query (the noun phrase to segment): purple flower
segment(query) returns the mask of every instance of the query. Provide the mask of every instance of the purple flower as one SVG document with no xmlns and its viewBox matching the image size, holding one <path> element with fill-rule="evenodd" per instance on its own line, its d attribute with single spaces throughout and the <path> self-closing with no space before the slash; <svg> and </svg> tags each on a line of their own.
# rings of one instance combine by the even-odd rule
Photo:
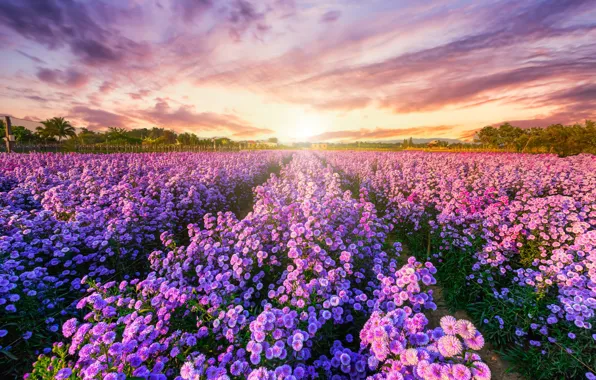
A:
<svg viewBox="0 0 596 380">
<path fill-rule="evenodd" d="M 64 323 L 62 327 L 63 335 L 67 338 L 71 337 L 75 332 L 77 327 L 77 322 L 76 318 L 71 318 Z"/>
<path fill-rule="evenodd" d="M 69 368 L 63 368 L 56 373 L 55 378 L 55 379 L 59 380 L 63 380 L 67 379 L 71 376 L 72 372 L 73 371 Z"/>
</svg>

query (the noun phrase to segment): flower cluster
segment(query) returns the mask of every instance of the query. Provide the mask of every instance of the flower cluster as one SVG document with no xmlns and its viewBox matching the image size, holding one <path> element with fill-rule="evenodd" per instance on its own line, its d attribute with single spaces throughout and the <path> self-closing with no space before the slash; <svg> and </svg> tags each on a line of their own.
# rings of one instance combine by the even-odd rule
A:
<svg viewBox="0 0 596 380">
<path fill-rule="evenodd" d="M 79 297 L 84 296 L 87 285 L 80 283 L 84 276 L 96 282 L 111 279 L 131 279 L 147 273 L 146 257 L 160 244 L 160 233 L 167 229 L 181 239 L 186 238 L 186 226 L 191 222 L 199 222 L 206 213 L 230 209 L 237 212 L 251 201 L 251 187 L 259 183 L 281 162 L 285 154 L 278 152 L 259 153 L 221 154 L 174 153 L 170 154 L 60 155 L 43 154 L 0 156 L 0 314 L 0 349 L 9 353 L 0 357 L 0 368 L 18 368 L 11 357 L 17 356 L 22 364 L 27 364 L 57 337 L 60 323 L 76 312 L 72 306 Z"/>
<path fill-rule="evenodd" d="M 596 283 L 594 278 L 596 215 L 596 161 L 593 156 L 581 155 L 562 159 L 552 155 L 417 153 L 349 153 L 328 152 L 320 154 L 333 167 L 364 186 L 389 223 L 419 258 L 427 258 L 435 264 L 451 295 L 454 306 L 467 308 L 471 312 L 483 309 L 486 328 L 494 329 L 495 341 L 520 358 L 517 366 L 528 370 L 531 377 L 539 370 L 546 378 L 573 377 L 573 373 L 591 368 L 580 363 L 593 363 L 596 358 L 594 329 L 596 312 Z M 565 364 L 548 365 L 548 371 L 536 367 L 537 362 L 555 363 L 563 350 Z"/>
<path fill-rule="evenodd" d="M 293 159 L 261 186 L 255 187 L 255 201 L 251 212 L 240 220 L 231 211 L 205 215 L 202 223 L 189 223 L 187 242 L 181 244 L 172 230 L 160 235 L 165 250 L 156 250 L 149 255 L 150 273 L 119 282 L 98 283 L 90 277 L 84 280 L 89 292 L 77 305 L 78 310 L 89 310 L 82 318 L 68 320 L 62 327 L 65 345 L 56 344 L 52 354 L 41 356 L 28 377 L 32 379 L 53 377 L 63 372 L 82 379 L 133 377 L 149 378 L 206 379 L 310 379 L 330 375 L 336 378 L 362 378 L 375 375 L 376 370 L 368 365 L 372 352 L 360 344 L 362 327 L 374 313 L 418 313 L 435 309 L 429 285 L 435 284 L 436 267 L 409 257 L 404 266 L 398 263 L 401 247 L 397 243 L 390 252 L 384 251 L 390 229 L 363 191 L 357 199 L 348 191 L 343 191 L 341 177 L 312 154 L 295 152 Z M 406 339 L 415 339 L 419 331 L 405 331 Z"/>
<path fill-rule="evenodd" d="M 412 377 L 428 380 L 439 380 L 445 378 L 460 380 L 483 380 L 491 378 L 491 372 L 487 365 L 480 361 L 480 357 L 472 351 L 482 349 L 485 340 L 470 321 L 458 320 L 450 316 L 442 317 L 440 327 L 424 331 L 428 321 L 422 313 L 414 313 L 408 308 L 395 310 L 385 314 L 376 311 L 367 322 L 360 334 L 361 345 L 368 348 L 372 354 L 368 359 L 368 366 L 372 369 L 380 368 L 379 374 L 375 375 L 373 379 L 402 379 Z"/>
</svg>

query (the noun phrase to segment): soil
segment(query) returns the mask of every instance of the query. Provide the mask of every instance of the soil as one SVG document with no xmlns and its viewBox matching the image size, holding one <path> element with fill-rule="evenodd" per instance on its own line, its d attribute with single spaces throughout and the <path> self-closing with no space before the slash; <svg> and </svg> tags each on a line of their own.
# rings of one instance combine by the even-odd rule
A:
<svg viewBox="0 0 596 380">
<path fill-rule="evenodd" d="M 508 372 L 512 367 L 510 363 L 503 359 L 499 355 L 489 342 L 486 342 L 482 350 L 477 351 L 483 360 L 490 368 L 492 375 L 492 380 L 525 380 L 520 374 L 513 372 Z M 429 320 L 429 327 L 434 328 L 439 326 L 439 322 L 442 317 L 450 314 L 458 319 L 464 319 L 472 321 L 472 319 L 465 310 L 458 310 L 454 312 L 450 312 L 448 307 L 444 299 L 442 288 L 438 285 L 429 287 L 433 290 L 433 299 L 437 306 L 437 310 L 425 312 L 425 314 Z M 403 249 L 399 258 L 401 262 L 405 262 L 410 255 L 408 247 L 402 244 Z M 391 245 L 395 240 L 391 236 L 388 240 Z M 477 326 L 481 332 L 482 328 Z"/>
<path fill-rule="evenodd" d="M 489 367 L 492 373 L 492 380 L 523 380 L 524 378 L 519 374 L 507 371 L 511 366 L 508 362 L 501 358 L 491 345 L 487 342 L 484 347 L 479 353 L 483 360 Z M 442 289 L 438 286 L 432 286 L 434 302 L 437 304 L 437 310 L 426 313 L 431 328 L 439 326 L 439 322 L 442 317 L 448 315 L 452 315 L 458 319 L 463 319 L 472 320 L 465 310 L 458 310 L 454 313 L 449 312 L 449 310 L 444 300 L 442 293 Z"/>
</svg>

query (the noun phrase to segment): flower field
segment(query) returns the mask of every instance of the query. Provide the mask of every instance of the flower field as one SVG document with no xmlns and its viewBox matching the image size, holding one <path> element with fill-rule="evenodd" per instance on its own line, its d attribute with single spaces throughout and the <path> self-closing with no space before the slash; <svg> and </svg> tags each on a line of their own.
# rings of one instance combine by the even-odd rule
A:
<svg viewBox="0 0 596 380">
<path fill-rule="evenodd" d="M 0 155 L 0 367 L 4 378 L 25 376 L 30 379 L 423 379 L 490 380 L 492 372 L 479 353 L 488 340 L 527 379 L 596 379 L 596 161 L 592 155 L 558 158 L 550 155 L 347 152 L 265 152 L 84 155 Z M 435 325 L 429 321 L 436 308 L 432 291 L 439 285 L 452 311 L 465 310 L 473 320 L 445 316 Z"/>
</svg>

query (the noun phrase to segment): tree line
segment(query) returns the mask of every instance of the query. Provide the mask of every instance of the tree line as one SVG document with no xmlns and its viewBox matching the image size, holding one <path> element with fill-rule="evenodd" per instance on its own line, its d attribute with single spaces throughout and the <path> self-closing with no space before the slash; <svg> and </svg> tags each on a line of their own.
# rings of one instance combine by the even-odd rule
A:
<svg viewBox="0 0 596 380">
<path fill-rule="evenodd" d="M 511 150 L 518 152 L 538 152 L 555 153 L 561 156 L 567 156 L 582 153 L 589 153 L 596 154 L 596 122 L 587 119 L 584 124 L 565 125 L 559 124 L 554 124 L 544 128 L 537 127 L 524 129 L 505 123 L 497 127 L 487 126 L 478 131 L 475 137 L 475 141 L 485 147 L 496 148 Z"/>
<path fill-rule="evenodd" d="M 454 149 L 483 147 L 487 149 L 534 153 L 554 153 L 564 156 L 586 153 L 596 154 L 596 122 L 587 119 L 584 124 L 565 125 L 554 124 L 544 128 L 522 128 L 506 123 L 499 126 L 486 126 L 476 133 L 473 144 L 467 143 L 450 143 L 438 140 L 433 141 L 433 147 Z M 61 143 L 67 145 L 134 145 L 138 144 L 159 145 L 179 145 L 209 146 L 214 143 L 213 139 L 200 137 L 193 133 L 177 133 L 167 129 L 155 127 L 128 130 L 124 128 L 111 127 L 104 131 L 94 131 L 87 128 L 81 128 L 78 133 L 69 121 L 62 117 L 55 117 L 41 122 L 42 126 L 33 131 L 18 125 L 12 128 L 17 143 L 28 144 Z M 401 143 L 390 143 L 378 142 L 374 143 L 360 142 L 349 144 L 359 147 L 380 147 L 390 149 L 417 148 L 430 146 L 429 143 L 415 144 L 410 137 Z M 236 143 L 226 137 L 215 139 L 215 143 L 219 146 L 232 145 Z M 4 130 L 4 123 L 0 119 L 0 129 Z M 270 138 L 269 142 L 278 142 L 276 138 Z"/>
<path fill-rule="evenodd" d="M 163 145 L 179 144 L 184 145 L 203 145 L 208 146 L 213 144 L 214 140 L 210 138 L 201 138 L 193 133 L 177 133 L 167 129 L 155 127 L 151 128 L 129 129 L 115 127 L 111 127 L 104 131 L 94 131 L 87 128 L 80 128 L 78 133 L 69 121 L 61 117 L 56 117 L 40 122 L 44 126 L 37 127 L 35 131 L 16 125 L 11 128 L 16 142 L 22 144 L 35 144 L 62 143 L 68 145 L 76 144 L 85 145 L 134 145 L 138 144 Z M 223 137 L 215 139 L 215 143 L 219 146 L 233 143 L 231 139 Z M 0 120 L 0 129 L 4 129 L 4 122 Z"/>
</svg>

